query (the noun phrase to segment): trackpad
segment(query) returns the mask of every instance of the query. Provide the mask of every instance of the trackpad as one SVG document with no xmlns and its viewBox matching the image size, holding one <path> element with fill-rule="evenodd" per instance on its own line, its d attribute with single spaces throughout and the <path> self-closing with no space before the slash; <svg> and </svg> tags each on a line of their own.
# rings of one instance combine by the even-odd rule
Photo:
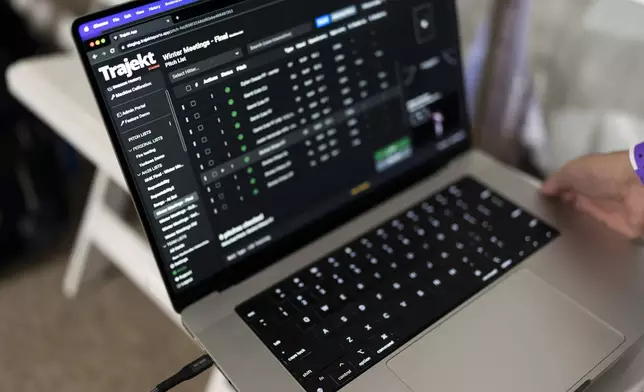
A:
<svg viewBox="0 0 644 392">
<path fill-rule="evenodd" d="M 489 392 L 563 392 L 568 390 L 624 341 L 623 336 L 529 271 L 523 270 L 503 282 L 388 362 L 389 368 L 415 392 L 427 391 L 456 392 L 470 391 Z"/>
</svg>

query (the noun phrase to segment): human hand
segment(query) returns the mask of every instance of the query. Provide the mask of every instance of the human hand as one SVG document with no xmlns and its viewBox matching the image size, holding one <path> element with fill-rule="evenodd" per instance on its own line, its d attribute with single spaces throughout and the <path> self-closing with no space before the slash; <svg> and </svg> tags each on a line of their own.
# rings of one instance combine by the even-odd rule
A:
<svg viewBox="0 0 644 392">
<path fill-rule="evenodd" d="M 644 188 L 631 166 L 628 151 L 603 155 L 591 155 L 570 162 L 548 179 L 544 184 L 540 192 L 546 196 L 560 198 L 564 201 L 572 204 L 579 210 L 602 222 L 612 229 L 631 239 L 644 237 Z"/>
</svg>

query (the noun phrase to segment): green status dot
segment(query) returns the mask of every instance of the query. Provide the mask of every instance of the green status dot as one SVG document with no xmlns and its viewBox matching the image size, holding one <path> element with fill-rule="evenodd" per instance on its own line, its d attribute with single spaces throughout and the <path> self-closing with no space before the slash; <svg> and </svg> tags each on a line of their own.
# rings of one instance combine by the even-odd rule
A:
<svg viewBox="0 0 644 392">
<path fill-rule="evenodd" d="M 234 125 L 236 129 L 238 129 L 242 126 L 241 125 L 238 121 L 237 123 L 234 124 L 236 125 Z"/>
<path fill-rule="evenodd" d="M 238 113 L 237 111 L 233 111 L 231 114 L 233 118 L 236 118 L 238 114 Z"/>
<path fill-rule="evenodd" d="M 172 272 L 175 277 L 177 275 L 177 271 L 176 270 Z"/>
<path fill-rule="evenodd" d="M 259 190 L 257 189 L 253 189 L 253 195 L 257 195 L 259 194 Z"/>
<path fill-rule="evenodd" d="M 239 142 L 240 141 L 244 140 L 244 136 L 243 134 L 239 134 L 237 138 L 238 138 Z"/>
<path fill-rule="evenodd" d="M 253 185 L 257 184 L 256 183 L 256 179 L 255 178 L 251 178 L 250 180 L 250 184 Z"/>
<path fill-rule="evenodd" d="M 242 145 L 241 147 L 241 151 L 244 152 L 246 152 L 247 148 L 247 147 L 246 145 Z"/>
<path fill-rule="evenodd" d="M 254 168 L 251 167 L 247 168 L 247 172 L 248 174 L 252 174 L 253 173 L 253 169 Z"/>
<path fill-rule="evenodd" d="M 230 87 L 226 87 L 225 90 L 226 93 L 230 93 L 231 92 L 231 88 Z"/>
<path fill-rule="evenodd" d="M 234 104 L 234 100 L 233 99 L 229 99 L 228 102 L 229 105 L 233 105 Z"/>
<path fill-rule="evenodd" d="M 105 44 L 106 42 L 105 38 L 103 38 L 102 40 L 101 38 L 101 43 Z"/>
<path fill-rule="evenodd" d="M 246 156 L 248 157 L 244 157 L 244 162 L 246 163 L 250 162 L 250 157 Z"/>
</svg>

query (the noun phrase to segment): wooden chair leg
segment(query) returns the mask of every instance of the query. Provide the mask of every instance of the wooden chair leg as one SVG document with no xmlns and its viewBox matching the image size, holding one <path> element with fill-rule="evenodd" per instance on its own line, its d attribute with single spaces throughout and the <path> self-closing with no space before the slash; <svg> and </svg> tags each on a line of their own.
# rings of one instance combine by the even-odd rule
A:
<svg viewBox="0 0 644 392">
<path fill-rule="evenodd" d="M 63 281 L 63 292 L 68 298 L 72 298 L 76 296 L 83 282 L 90 280 L 101 274 L 110 264 L 102 256 L 98 255 L 92 244 L 93 239 L 92 226 L 92 221 L 98 210 L 105 207 L 105 200 L 110 182 L 108 176 L 104 173 L 97 169 L 93 180 L 75 242 Z"/>
</svg>

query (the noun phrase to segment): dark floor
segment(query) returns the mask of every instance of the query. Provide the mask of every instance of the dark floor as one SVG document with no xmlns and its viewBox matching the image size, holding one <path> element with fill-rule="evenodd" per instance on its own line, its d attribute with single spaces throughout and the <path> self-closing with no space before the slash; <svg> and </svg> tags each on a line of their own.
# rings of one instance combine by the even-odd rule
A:
<svg viewBox="0 0 644 392">
<path fill-rule="evenodd" d="M 61 246 L 64 250 L 23 262 L 21 266 L 0 272 L 0 391 L 27 392 L 138 392 L 151 390 L 154 385 L 199 355 L 200 351 L 190 340 L 123 276 L 115 272 L 94 287 L 84 291 L 76 300 L 68 300 L 62 295 L 61 284 L 67 260 L 67 246 Z M 203 391 L 207 377 L 204 375 L 176 391 Z"/>
</svg>

